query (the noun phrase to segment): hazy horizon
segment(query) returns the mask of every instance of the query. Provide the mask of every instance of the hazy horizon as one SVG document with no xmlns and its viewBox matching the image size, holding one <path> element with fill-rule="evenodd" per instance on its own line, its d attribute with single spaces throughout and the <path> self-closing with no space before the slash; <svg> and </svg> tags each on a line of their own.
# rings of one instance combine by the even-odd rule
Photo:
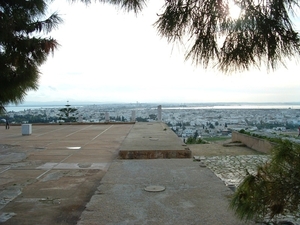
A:
<svg viewBox="0 0 300 225">
<path fill-rule="evenodd" d="M 35 102 L 31 101 L 33 102 L 26 102 L 19 104 L 10 104 L 6 106 L 13 107 L 23 106 L 38 105 L 59 105 L 63 104 L 64 105 L 68 104 L 73 105 L 81 105 L 79 104 L 87 105 L 100 104 L 98 105 L 104 104 L 102 105 L 109 104 L 120 104 L 118 105 L 127 104 L 164 104 L 185 105 L 194 105 L 192 104 L 201 105 L 212 105 L 217 104 L 221 105 L 240 104 L 260 105 L 269 104 L 282 105 L 291 104 L 300 105 L 300 101 L 296 102 L 244 102 L 113 102 L 115 101 L 109 102 L 104 102 L 84 101 L 51 101 L 39 102 Z"/>
</svg>

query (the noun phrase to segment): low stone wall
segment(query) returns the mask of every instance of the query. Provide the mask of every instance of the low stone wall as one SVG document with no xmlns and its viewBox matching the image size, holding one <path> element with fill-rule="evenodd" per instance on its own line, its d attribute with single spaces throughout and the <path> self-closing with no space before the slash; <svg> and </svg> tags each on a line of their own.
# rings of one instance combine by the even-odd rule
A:
<svg viewBox="0 0 300 225">
<path fill-rule="evenodd" d="M 132 151 L 122 150 L 119 151 L 119 158 L 122 159 L 158 159 L 183 158 L 191 158 L 192 154 L 191 150 L 188 149 L 184 150 L 139 150 Z"/>
<path fill-rule="evenodd" d="M 265 153 L 270 153 L 271 149 L 275 145 L 266 140 L 251 136 L 234 131 L 232 133 L 232 142 L 241 142 L 247 146 L 248 147 L 257 151 Z"/>
</svg>

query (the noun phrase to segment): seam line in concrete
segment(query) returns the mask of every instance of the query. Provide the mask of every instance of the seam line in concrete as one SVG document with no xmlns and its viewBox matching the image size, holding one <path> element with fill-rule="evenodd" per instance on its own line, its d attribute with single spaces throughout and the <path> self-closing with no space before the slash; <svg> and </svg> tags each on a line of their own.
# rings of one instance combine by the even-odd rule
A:
<svg viewBox="0 0 300 225">
<path fill-rule="evenodd" d="M 37 135 L 34 137 L 38 137 L 51 133 L 61 130 L 65 129 L 68 127 L 64 127 L 57 129 L 47 132 L 43 133 L 44 134 Z"/>
<path fill-rule="evenodd" d="M 54 165 L 49 169 L 40 175 L 36 178 L 37 180 L 50 171 L 55 167 L 61 163 L 63 162 L 74 154 L 75 153 L 73 153 L 69 155 L 62 160 L 58 163 L 57 163 Z"/>
<path fill-rule="evenodd" d="M 107 129 L 103 131 L 92 139 L 91 141 L 95 140 L 97 138 L 101 135 L 115 125 L 111 125 L 111 126 L 107 128 Z"/>
<path fill-rule="evenodd" d="M 3 173 L 11 168 L 9 165 L 8 167 L 1 171 L 0 174 Z"/>
<path fill-rule="evenodd" d="M 91 124 L 90 126 L 86 127 L 72 133 L 65 136 L 66 137 L 68 137 L 74 134 L 86 129 L 92 126 Z"/>
<path fill-rule="evenodd" d="M 58 163 L 53 166 L 49 169 L 40 175 L 36 178 L 38 180 L 39 179 L 54 168 L 58 165 L 66 160 L 70 157 L 74 155 L 74 153 L 73 153 L 69 155 L 62 160 Z M 108 130 L 115 125 L 112 125 L 106 129 L 99 134 L 90 141 L 89 140 L 86 144 L 82 145 L 84 146 L 88 144 L 92 141 L 94 140 L 102 134 Z M 91 126 L 93 125 L 91 125 L 87 127 L 79 130 L 78 133 L 80 131 L 86 129 Z M 67 136 L 69 136 L 73 134 L 78 132 L 76 132 L 73 133 Z M 81 149 L 77 150 L 78 151 Z"/>
</svg>

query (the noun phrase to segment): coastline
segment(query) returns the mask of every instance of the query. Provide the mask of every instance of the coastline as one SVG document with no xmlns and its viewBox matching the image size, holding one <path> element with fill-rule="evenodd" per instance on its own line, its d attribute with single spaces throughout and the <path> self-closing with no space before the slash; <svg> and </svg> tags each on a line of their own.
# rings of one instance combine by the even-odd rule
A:
<svg viewBox="0 0 300 225">
<path fill-rule="evenodd" d="M 271 102 L 273 103 L 192 103 L 188 104 L 174 103 L 169 103 L 161 104 L 163 109 L 165 110 L 184 109 L 182 110 L 191 109 L 300 109 L 300 102 L 291 103 L 287 102 L 288 103 L 277 103 Z M 105 106 L 109 107 L 126 106 L 137 109 L 150 108 L 156 107 L 160 103 L 154 104 L 156 103 L 136 103 L 138 104 L 132 103 L 101 103 L 95 104 L 91 103 L 79 104 L 75 103 L 70 105 L 76 108 L 93 106 L 94 107 L 101 106 L 101 107 Z M 51 104 L 42 103 L 40 104 L 30 104 L 10 105 L 6 107 L 7 112 L 13 111 L 18 112 L 26 110 L 41 110 L 59 108 L 63 108 L 66 106 L 63 104 L 55 104 L 51 105 Z"/>
</svg>

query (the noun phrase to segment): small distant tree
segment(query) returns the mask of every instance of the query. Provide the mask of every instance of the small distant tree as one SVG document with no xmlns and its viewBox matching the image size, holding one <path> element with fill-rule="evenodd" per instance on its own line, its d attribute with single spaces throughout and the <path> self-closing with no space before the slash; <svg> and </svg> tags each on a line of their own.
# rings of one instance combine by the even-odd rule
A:
<svg viewBox="0 0 300 225">
<path fill-rule="evenodd" d="M 149 117 L 150 119 L 155 120 L 156 120 L 157 116 L 154 114 L 150 114 Z"/>
<path fill-rule="evenodd" d="M 192 137 L 188 137 L 186 141 L 187 144 L 194 144 L 195 143 L 195 139 Z"/>
<path fill-rule="evenodd" d="M 191 126 L 190 123 L 191 122 L 185 122 L 184 121 L 183 126 Z"/>
<path fill-rule="evenodd" d="M 75 118 L 74 113 L 78 110 L 75 108 L 69 107 L 72 106 L 68 104 L 64 106 L 66 107 L 58 110 L 60 111 L 59 118 L 60 120 L 64 120 L 66 122 L 76 122 L 76 116 Z"/>
<path fill-rule="evenodd" d="M 148 119 L 147 118 L 137 117 L 136 120 L 138 122 L 148 122 Z"/>
<path fill-rule="evenodd" d="M 231 207 L 239 218 L 246 220 L 250 220 L 254 219 L 268 224 L 272 221 L 273 224 L 277 224 L 276 217 L 280 215 L 290 215 L 299 218 L 300 196 L 300 144 L 293 143 L 287 140 L 282 140 L 272 149 L 271 160 L 263 165 L 259 166 L 256 174 L 248 174 L 235 193 L 231 201 Z"/>
<path fill-rule="evenodd" d="M 177 126 L 182 127 L 182 123 L 181 122 L 177 122 L 176 125 Z"/>
<path fill-rule="evenodd" d="M 209 127 L 210 129 L 214 129 L 216 127 L 211 123 L 210 122 Z"/>
<path fill-rule="evenodd" d="M 187 144 L 207 144 L 208 142 L 200 138 L 196 137 L 197 138 L 190 136 L 192 137 L 188 137 L 188 139 L 186 141 Z"/>
<path fill-rule="evenodd" d="M 197 139 L 199 135 L 197 130 L 196 132 L 195 130 L 194 136 L 192 136 L 196 139 Z"/>
</svg>

